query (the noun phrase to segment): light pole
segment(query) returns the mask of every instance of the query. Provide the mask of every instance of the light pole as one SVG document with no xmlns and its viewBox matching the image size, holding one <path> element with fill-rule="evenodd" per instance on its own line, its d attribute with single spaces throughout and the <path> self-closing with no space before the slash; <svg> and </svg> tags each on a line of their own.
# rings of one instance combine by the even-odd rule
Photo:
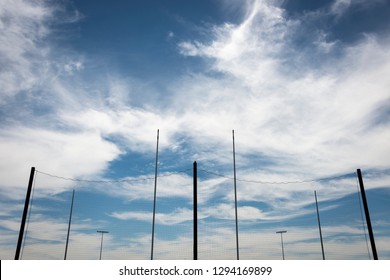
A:
<svg viewBox="0 0 390 280">
<path fill-rule="evenodd" d="M 282 231 L 277 231 L 276 233 L 281 235 L 281 239 L 282 253 L 283 260 L 285 260 L 284 250 L 283 239 L 283 233 L 284 233 L 288 232 L 284 230 Z"/>
<path fill-rule="evenodd" d="M 319 211 L 317 197 L 316 191 L 314 191 L 316 207 L 317 213 L 317 217 L 319 229 L 320 239 L 322 252 L 323 260 L 325 260 L 325 257 L 324 248 L 322 234 L 321 227 Z"/>
<path fill-rule="evenodd" d="M 102 254 L 103 239 L 104 232 L 105 233 L 110 233 L 107 231 L 101 231 L 99 230 L 96 232 L 101 233 L 101 243 L 100 252 L 100 256 L 99 260 L 101 260 Z"/>
</svg>

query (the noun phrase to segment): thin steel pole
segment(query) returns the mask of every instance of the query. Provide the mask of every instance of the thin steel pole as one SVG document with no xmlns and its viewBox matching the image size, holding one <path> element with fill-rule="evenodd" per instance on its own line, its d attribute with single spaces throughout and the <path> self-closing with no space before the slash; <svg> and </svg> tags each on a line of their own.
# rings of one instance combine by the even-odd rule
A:
<svg viewBox="0 0 390 280">
<path fill-rule="evenodd" d="M 366 219 L 368 231 L 369 231 L 369 235 L 372 249 L 373 255 L 374 260 L 378 260 L 378 257 L 375 242 L 374 236 L 372 228 L 371 222 L 368 205 L 366 197 L 365 192 L 363 181 L 362 174 L 360 169 L 357 169 L 357 174 L 359 182 L 362 199 L 363 204 L 365 212 Z"/>
<path fill-rule="evenodd" d="M 35 167 L 32 167 L 31 169 L 28 186 L 26 196 L 24 209 L 20 228 L 16 251 L 15 254 L 15 260 L 19 260 L 21 247 L 23 239 L 24 232 L 26 220 L 27 218 L 29 203 L 31 195 L 32 187 L 34 179 L 35 171 Z"/>
<path fill-rule="evenodd" d="M 155 174 L 154 189 L 154 193 L 153 212 L 152 231 L 151 251 L 151 260 L 153 260 L 154 254 L 154 241 L 155 223 L 156 205 L 156 199 L 157 185 L 158 167 L 158 157 L 159 139 L 159 130 L 157 130 L 157 143 L 156 150 L 155 169 Z"/>
<path fill-rule="evenodd" d="M 318 204 L 317 198 L 316 191 L 314 191 L 316 206 L 317 213 L 317 217 L 319 229 L 320 239 L 321 243 L 322 255 L 324 261 L 325 259 L 325 255 L 324 251 L 323 240 L 321 228 L 320 218 Z"/>
<path fill-rule="evenodd" d="M 99 231 L 99 230 L 96 232 L 101 233 L 101 242 L 100 251 L 100 255 L 99 260 L 101 260 L 102 256 L 103 241 L 103 237 L 104 233 L 110 233 L 107 231 Z"/>
<path fill-rule="evenodd" d="M 281 241 L 282 253 L 282 257 L 284 261 L 285 259 L 284 248 L 283 237 L 283 233 L 284 233 L 288 232 L 284 230 L 285 231 L 278 231 L 275 233 L 280 233 L 281 237 Z"/>
<path fill-rule="evenodd" d="M 197 224 L 197 164 L 196 160 L 193 164 L 193 192 L 194 190 L 193 199 L 194 199 L 193 204 L 193 222 L 194 238 L 193 243 L 194 241 L 193 248 L 193 258 L 194 260 L 198 260 L 198 238 L 197 233 L 198 235 Z"/>
<path fill-rule="evenodd" d="M 237 260 L 239 260 L 239 247 L 238 228 L 238 220 L 237 201 L 237 192 L 236 175 L 236 171 L 235 152 L 235 145 L 234 130 L 232 130 L 233 146 L 233 160 L 234 178 L 234 186 L 235 204 L 235 215 L 236 233 L 236 244 L 237 256 Z"/>
<path fill-rule="evenodd" d="M 71 204 L 70 212 L 69 217 L 68 229 L 67 234 L 66 245 L 65 249 L 64 260 L 68 259 L 67 258 L 67 254 L 69 239 L 70 231 L 72 216 L 74 200 L 75 190 L 73 189 Z"/>
</svg>

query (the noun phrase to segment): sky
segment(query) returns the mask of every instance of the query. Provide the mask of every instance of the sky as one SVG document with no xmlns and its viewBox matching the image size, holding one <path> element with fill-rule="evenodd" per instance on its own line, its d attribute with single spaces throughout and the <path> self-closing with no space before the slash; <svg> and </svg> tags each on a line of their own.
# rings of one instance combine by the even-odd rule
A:
<svg viewBox="0 0 390 280">
<path fill-rule="evenodd" d="M 283 239 L 286 259 L 322 259 L 314 191 L 317 195 L 326 259 L 371 259 L 372 255 L 356 175 L 357 168 L 362 170 L 379 259 L 390 259 L 390 90 L 390 2 L 386 0 L 230 0 L 166 0 L 118 1 L 96 0 L 0 0 L 0 227 L 0 259 L 14 259 L 30 169 L 36 167 L 33 193 L 22 252 L 22 259 L 63 259 L 68 228 L 72 191 L 75 195 L 67 259 L 99 259 L 101 236 L 96 230 L 104 230 L 103 259 L 150 259 L 157 136 L 159 131 L 154 253 L 153 259 L 192 259 L 193 225 L 193 161 L 198 164 L 198 259 L 237 259 L 234 181 L 237 189 L 238 234 L 240 259 L 282 259 L 281 240 L 277 231 L 286 230 Z M 236 167 L 236 182 L 233 170 L 233 129 Z"/>
</svg>

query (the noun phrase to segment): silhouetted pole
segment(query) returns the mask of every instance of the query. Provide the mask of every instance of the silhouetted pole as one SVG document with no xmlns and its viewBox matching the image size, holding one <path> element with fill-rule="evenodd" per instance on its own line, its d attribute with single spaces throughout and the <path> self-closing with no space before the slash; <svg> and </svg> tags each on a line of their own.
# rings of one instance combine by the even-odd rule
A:
<svg viewBox="0 0 390 280">
<path fill-rule="evenodd" d="M 24 209 L 23 213 L 22 218 L 17 245 L 15 256 L 15 260 L 19 260 L 22 242 L 23 240 L 24 230 L 28 212 L 29 203 L 31 195 L 32 187 L 34 179 L 35 171 L 35 167 L 32 167 L 31 169 L 28 186 L 26 196 Z"/>
<path fill-rule="evenodd" d="M 239 247 L 238 228 L 238 220 L 237 201 L 237 196 L 236 177 L 236 172 L 235 153 L 235 145 L 234 130 L 232 130 L 233 144 L 233 159 L 234 177 L 234 186 L 235 204 L 235 215 L 236 233 L 236 244 L 237 256 L 237 260 L 239 260 Z"/>
<path fill-rule="evenodd" d="M 198 245 L 197 226 L 197 163 L 196 160 L 193 164 L 193 193 L 194 191 L 193 198 L 193 224 L 193 234 L 194 238 L 193 243 L 193 259 L 196 260 L 198 259 Z"/>
<path fill-rule="evenodd" d="M 281 235 L 281 239 L 282 253 L 282 257 L 284 261 L 285 259 L 284 250 L 283 237 L 283 233 L 284 233 L 288 232 L 284 230 L 283 231 L 279 231 L 275 232 L 278 233 Z"/>
<path fill-rule="evenodd" d="M 72 216 L 73 208 L 74 198 L 75 190 L 73 189 L 71 204 L 70 212 L 69 217 L 68 229 L 67 234 L 66 245 L 65 249 L 64 260 L 68 259 L 67 258 L 67 254 L 69 239 L 70 231 Z"/>
<path fill-rule="evenodd" d="M 155 223 L 156 205 L 156 199 L 157 185 L 158 167 L 158 157 L 159 139 L 159 130 L 157 130 L 157 140 L 156 153 L 155 168 L 155 172 L 154 191 L 154 195 L 153 212 L 152 231 L 151 251 L 151 260 L 153 260 L 154 250 L 154 241 Z"/>
<path fill-rule="evenodd" d="M 376 248 L 373 231 L 372 228 L 371 223 L 368 206 L 364 188 L 363 180 L 361 170 L 359 169 L 357 169 L 357 173 L 359 182 L 362 199 L 363 204 L 365 212 L 366 219 L 368 231 L 369 231 L 369 234 L 372 250 L 374 260 L 378 260 L 378 256 L 377 253 Z"/>
<path fill-rule="evenodd" d="M 101 231 L 99 230 L 96 232 L 101 233 L 101 242 L 100 251 L 100 255 L 99 260 L 101 260 L 102 256 L 103 241 L 103 237 L 104 233 L 110 233 L 107 231 Z"/>
<path fill-rule="evenodd" d="M 325 259 L 325 255 L 324 251 L 323 240 L 321 228 L 320 218 L 318 204 L 317 198 L 316 191 L 314 191 L 316 206 L 317 213 L 317 217 L 319 229 L 320 239 L 321 243 L 322 255 L 324 261 Z"/>
</svg>

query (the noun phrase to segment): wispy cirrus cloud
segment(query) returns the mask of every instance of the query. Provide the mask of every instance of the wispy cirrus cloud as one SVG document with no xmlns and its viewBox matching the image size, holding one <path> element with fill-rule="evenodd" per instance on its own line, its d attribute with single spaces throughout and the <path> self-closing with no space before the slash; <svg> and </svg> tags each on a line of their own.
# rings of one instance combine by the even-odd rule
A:
<svg viewBox="0 0 390 280">
<path fill-rule="evenodd" d="M 355 8 L 368 9 L 374 6 L 380 5 L 384 3 L 386 1 L 382 0 L 367 1 L 361 0 L 334 0 L 330 7 L 330 12 L 337 16 L 338 17 L 340 17 L 351 8 Z"/>
<path fill-rule="evenodd" d="M 214 87 L 202 94 L 197 107 L 209 113 L 208 117 L 212 122 L 192 119 L 207 130 L 217 132 L 217 124 L 229 123 L 231 127 L 237 128 L 238 139 L 245 139 L 245 143 L 238 142 L 243 153 L 253 153 L 264 152 L 268 155 L 290 155 L 292 160 L 304 169 L 313 165 L 309 162 L 316 161 L 319 167 L 329 173 L 356 167 L 354 152 L 364 153 L 364 162 L 357 163 L 363 165 L 388 166 L 387 162 L 381 155 L 387 153 L 387 146 L 381 140 L 388 137 L 388 127 L 373 125 L 370 121 L 376 114 L 376 109 L 388 100 L 386 75 L 390 72 L 389 64 L 388 41 L 379 39 L 374 35 L 364 37 L 354 45 L 340 44 L 336 50 L 316 59 L 322 64 L 312 64 L 307 58 L 314 58 L 307 52 L 316 51 L 316 45 L 300 48 L 296 41 L 300 36 L 297 27 L 305 24 L 297 19 L 290 20 L 281 8 L 273 5 L 271 1 L 253 1 L 250 12 L 243 22 L 237 25 L 229 24 L 215 27 L 212 33 L 213 39 L 209 42 L 185 41 L 180 44 L 183 55 L 194 56 L 211 61 L 210 70 L 223 74 L 218 83 L 214 83 Z M 200 94 L 198 87 L 204 78 L 200 77 L 194 88 L 186 91 L 195 96 Z M 208 103 L 202 102 L 207 95 Z M 333 164 L 326 164 L 329 159 Z M 288 163 L 292 169 L 294 164 Z"/>
<path fill-rule="evenodd" d="M 42 40 L 49 34 L 49 29 L 47 23 L 53 15 L 53 11 L 41 1 L 40 5 L 34 5 L 34 3 L 19 0 L 15 1 L 3 1 L 0 7 L 0 24 L 1 28 L 0 37 L 0 61 L 3 66 L 0 70 L 0 81 L 2 85 L 1 95 L 3 104 L 5 98 L 9 96 L 13 96 L 24 90 L 30 90 L 39 80 L 39 73 L 45 63 L 45 54 L 48 50 Z"/>
<path fill-rule="evenodd" d="M 178 208 L 171 213 L 156 213 L 156 223 L 164 225 L 173 225 L 187 221 L 191 221 L 192 219 L 193 213 L 191 209 Z M 138 220 L 149 222 L 151 221 L 152 213 L 150 212 L 133 212 L 119 213 L 115 212 L 109 215 L 115 218 L 125 220 L 129 220 L 133 219 Z"/>
</svg>

